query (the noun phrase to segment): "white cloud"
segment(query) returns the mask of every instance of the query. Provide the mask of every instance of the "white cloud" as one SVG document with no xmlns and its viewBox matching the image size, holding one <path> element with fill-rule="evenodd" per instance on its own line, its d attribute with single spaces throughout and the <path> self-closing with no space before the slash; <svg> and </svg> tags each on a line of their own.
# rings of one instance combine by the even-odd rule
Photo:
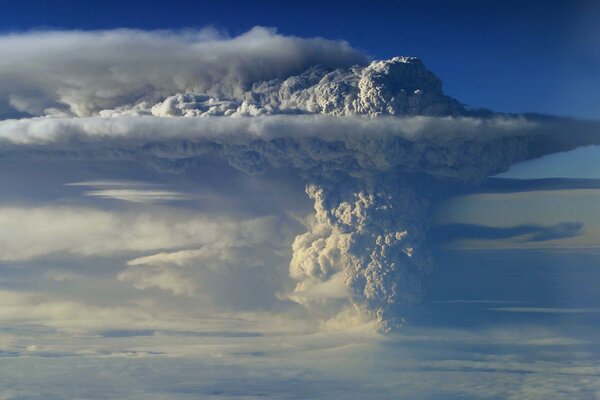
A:
<svg viewBox="0 0 600 400">
<path fill-rule="evenodd" d="M 89 299 L 73 298 L 61 293 L 56 293 L 33 291 L 22 291 L 0 290 L 0 321 L 3 325 L 15 329 L 25 328 L 32 336 L 39 327 L 52 328 L 60 332 L 65 332 L 73 338 L 113 330 L 122 329 L 141 330 L 145 329 L 174 332 L 213 332 L 254 330 L 259 329 L 263 331 L 286 332 L 291 326 L 291 321 L 284 316 L 237 312 L 212 315 L 205 310 L 195 310 L 175 311 L 167 305 L 152 299 L 139 299 L 135 301 L 121 301 L 112 305 L 100 304 Z M 0 337 L 0 341 L 6 338 L 4 332 Z M 263 323 L 257 323 L 262 319 Z"/>
<path fill-rule="evenodd" d="M 600 389 L 596 348 L 583 348 L 581 343 L 554 330 L 540 330 L 533 326 L 514 326 L 489 330 L 428 328 L 424 331 L 414 330 L 386 338 L 361 329 L 306 335 L 289 330 L 284 334 L 265 334 L 247 329 L 253 325 L 238 324 L 235 331 L 219 330 L 206 319 L 207 330 L 198 323 L 196 332 L 147 329 L 97 332 L 94 336 L 52 331 L 42 338 L 30 327 L 26 334 L 12 338 L 5 348 L 11 352 L 11 362 L 0 365 L 0 384 L 15 396 L 36 398 L 42 387 L 44 395 L 67 399 L 84 397 L 186 399 L 197 397 L 232 398 L 243 394 L 256 397 L 301 399 L 309 393 L 313 399 L 331 399 L 332 393 L 349 398 L 389 399 L 401 396 L 408 399 L 457 398 L 562 399 L 593 399 Z M 119 382 L 115 389 L 106 390 L 107 382 Z M 36 352 L 26 350 L 35 345 Z"/>
<path fill-rule="evenodd" d="M 137 289 L 141 290 L 155 287 L 164 290 L 168 291 L 176 295 L 184 295 L 193 296 L 197 289 L 195 284 L 192 280 L 185 276 L 175 269 L 158 267 L 153 269 L 145 268 L 130 268 L 118 274 L 118 279 L 123 282 L 131 283 Z"/>
<path fill-rule="evenodd" d="M 0 290 L 0 319 L 4 324 L 37 323 L 46 326 L 62 329 L 84 330 L 85 331 L 110 326 L 134 325 L 144 320 L 149 321 L 151 314 L 141 310 L 129 307 L 103 307 L 35 292 L 23 292 Z"/>
<path fill-rule="evenodd" d="M 82 275 L 67 271 L 53 270 L 55 271 L 49 271 L 45 274 L 45 278 L 52 281 L 63 282 L 71 282 L 76 281 L 82 279 Z"/>
<path fill-rule="evenodd" d="M 200 248 L 158 253 L 133 259 L 127 262 L 127 268 L 118 274 L 118 279 L 123 282 L 131 283 L 137 289 L 159 288 L 176 295 L 199 296 L 209 300 L 220 291 L 234 299 L 235 294 L 215 285 L 227 286 L 231 283 L 225 282 L 218 283 L 220 276 L 230 276 L 230 280 L 236 280 L 253 273 L 257 273 L 266 281 L 256 287 L 247 287 L 252 291 L 268 290 L 267 281 L 278 280 L 285 269 L 287 251 L 284 233 L 279 226 L 278 222 L 273 216 L 240 222 L 234 231 L 221 230 L 218 240 L 206 244 Z M 213 288 L 206 282 L 214 282 Z M 276 300 L 274 292 L 271 299 Z"/>
<path fill-rule="evenodd" d="M 309 304 L 312 302 L 325 302 L 331 299 L 341 299 L 348 300 L 351 296 L 351 291 L 345 286 L 345 273 L 343 270 L 332 275 L 329 279 L 324 281 L 316 280 L 306 280 L 299 284 L 293 292 L 292 292 L 284 296 L 300 304 Z"/>
<path fill-rule="evenodd" d="M 65 186 L 77 186 L 88 187 L 98 189 L 123 188 L 136 188 L 140 189 L 157 186 L 156 184 L 145 182 L 128 180 L 116 179 L 110 180 L 98 180 L 77 182 L 73 182 L 65 184 Z"/>
<path fill-rule="evenodd" d="M 599 313 L 600 309 L 590 308 L 563 308 L 541 307 L 499 307 L 495 308 L 491 308 L 490 310 L 501 312 L 526 313 L 556 314 L 578 314 Z"/>
<path fill-rule="evenodd" d="M 212 29 L 180 31 L 165 31 L 116 30 L 108 31 L 45 31 L 0 36 L 0 53 L 5 55 L 0 63 L 0 95 L 8 100 L 13 112 L 25 112 L 33 115 L 60 114 L 90 115 L 104 109 L 148 101 L 155 102 L 167 96 L 182 92 L 208 93 L 219 96 L 241 95 L 253 82 L 286 77 L 300 72 L 317 63 L 331 68 L 365 63 L 365 57 L 344 42 L 321 39 L 305 39 L 279 35 L 272 29 L 257 27 L 237 37 L 230 38 Z M 10 109 L 4 113 L 10 115 Z"/>
<path fill-rule="evenodd" d="M 156 203 L 161 203 L 173 201 L 178 201 L 191 200 L 196 197 L 186 193 L 170 190 L 165 185 L 153 184 L 145 182 L 120 180 L 96 180 L 98 181 L 80 182 L 69 183 L 64 186 L 78 186 L 94 188 L 96 190 L 90 190 L 83 192 L 84 196 L 108 199 L 113 199 L 136 203 L 143 203 L 147 204 Z"/>
<path fill-rule="evenodd" d="M 204 258 L 209 260 L 218 255 L 214 253 L 214 248 L 203 248 L 196 250 L 184 250 L 173 252 L 163 252 L 147 256 L 136 258 L 127 262 L 127 265 L 131 266 L 144 265 L 157 265 L 168 264 L 178 266 L 184 266 L 189 264 L 196 259 Z"/>
<path fill-rule="evenodd" d="M 338 68 L 334 70 L 323 65 L 316 65 L 299 74 L 287 78 L 253 83 L 252 89 L 240 96 L 222 99 L 202 93 L 179 93 L 153 105 L 140 103 L 128 108 L 124 107 L 114 110 L 102 110 L 99 115 L 110 116 L 129 114 L 150 114 L 158 116 L 184 116 L 188 117 L 225 116 L 254 116 L 276 114 L 318 113 L 342 116 L 363 115 L 375 116 L 384 115 L 458 115 L 465 113 L 464 107 L 457 101 L 443 94 L 441 82 L 434 74 L 427 70 L 419 59 L 410 57 L 397 57 L 384 61 L 375 61 L 364 67 L 355 65 L 349 68 Z"/>
<path fill-rule="evenodd" d="M 272 233 L 264 229 L 272 229 L 266 224 L 263 231 L 259 221 L 237 222 L 229 219 L 209 217 L 198 214 L 191 216 L 187 213 L 174 211 L 136 212 L 115 212 L 83 207 L 45 206 L 47 207 L 0 207 L 0 260 L 9 261 L 20 261 L 53 255 L 98 256 L 113 256 L 117 253 L 128 252 L 144 252 L 165 249 L 179 249 L 184 247 L 210 244 L 231 245 L 238 240 L 251 236 L 248 230 L 254 225 L 257 229 L 255 235 L 268 236 Z"/>
<path fill-rule="evenodd" d="M 159 203 L 171 201 L 178 201 L 189 200 L 193 198 L 192 196 L 182 193 L 173 191 L 157 190 L 122 189 L 106 189 L 104 190 L 96 190 L 83 192 L 85 196 L 109 199 L 114 199 L 136 203 Z"/>
</svg>

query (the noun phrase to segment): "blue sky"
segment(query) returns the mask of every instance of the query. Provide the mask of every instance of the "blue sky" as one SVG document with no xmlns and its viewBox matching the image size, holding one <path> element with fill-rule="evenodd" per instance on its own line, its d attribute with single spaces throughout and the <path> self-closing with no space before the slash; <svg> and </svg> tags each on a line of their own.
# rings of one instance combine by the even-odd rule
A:
<svg viewBox="0 0 600 400">
<path fill-rule="evenodd" d="M 313 36 L 347 40 L 354 46 L 377 58 L 386 58 L 396 55 L 412 55 L 420 57 L 444 81 L 447 92 L 472 107 L 481 107 L 510 112 L 535 112 L 595 118 L 600 114 L 600 79 L 596 72 L 600 66 L 597 20 L 600 16 L 600 6 L 593 0 L 555 1 L 399 1 L 339 2 L 305 1 L 296 3 L 273 1 L 250 2 L 242 1 L 122 1 L 108 0 L 92 6 L 86 2 L 40 0 L 19 2 L 4 1 L 0 22 L 0 31 L 19 31 L 38 28 L 105 29 L 123 27 L 149 29 L 197 28 L 212 25 L 235 36 L 257 25 L 276 27 L 284 34 L 306 37 Z"/>
</svg>

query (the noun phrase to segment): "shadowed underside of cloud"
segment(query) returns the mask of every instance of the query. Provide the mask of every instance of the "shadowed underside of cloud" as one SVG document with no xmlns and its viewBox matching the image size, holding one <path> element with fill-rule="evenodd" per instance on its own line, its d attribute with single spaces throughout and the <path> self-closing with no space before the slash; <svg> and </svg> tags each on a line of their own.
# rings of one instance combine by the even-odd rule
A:
<svg viewBox="0 0 600 400">
<path fill-rule="evenodd" d="M 133 108 L 156 103 L 171 95 L 190 92 L 225 98 L 239 96 L 250 88 L 254 82 L 287 77 L 304 71 L 317 63 L 325 68 L 334 68 L 365 64 L 367 58 L 344 42 L 321 39 L 306 39 L 279 35 L 272 29 L 257 27 L 242 35 L 231 38 L 212 29 L 180 31 L 145 31 L 124 29 L 108 31 L 48 31 L 1 36 L 0 41 L 0 53 L 7 55 L 0 63 L 0 97 L 3 101 L 0 115 L 74 115 L 81 116 L 92 115 L 106 109 Z"/>
<path fill-rule="evenodd" d="M 210 31 L 176 33 L 131 31 L 77 32 L 44 32 L 0 37 L 0 52 L 7 55 L 0 63 L 0 97 L 4 100 L 0 114 L 31 117 L 0 121 L 0 157 L 114 161 L 125 160 L 153 166 L 162 173 L 181 171 L 207 158 L 225 159 L 232 167 L 249 174 L 261 174 L 277 168 L 288 168 L 314 202 L 315 216 L 293 243 L 290 274 L 298 283 L 288 298 L 306 304 L 323 299 L 323 287 L 335 287 L 337 297 L 345 294 L 356 308 L 373 317 L 385 331 L 401 325 L 403 308 L 421 299 L 432 264 L 426 239 L 430 205 L 434 196 L 456 184 L 478 185 L 488 176 L 507 170 L 511 163 L 600 141 L 600 123 L 536 116 L 487 114 L 483 116 L 467 111 L 459 102 L 443 94 L 441 81 L 416 58 L 402 57 L 368 63 L 367 57 L 343 42 L 282 36 L 270 29 L 256 28 L 238 37 L 227 38 Z M 529 235 L 529 240 L 540 241 L 577 234 L 582 226 L 563 224 L 553 227 L 519 227 L 506 231 L 471 226 L 453 227 L 464 235 L 495 237 Z M 119 278 L 143 286 L 156 286 L 156 276 L 164 273 L 163 263 L 200 253 L 163 254 L 149 278 L 147 269 L 132 264 Z M 89 195 L 136 201 L 175 196 L 171 193 L 148 193 L 148 189 L 126 192 L 102 188 Z M 347 290 L 339 290 L 340 276 Z"/>
<path fill-rule="evenodd" d="M 600 189 L 600 179 L 555 178 L 533 179 L 490 178 L 488 178 L 480 185 L 473 190 L 479 193 L 503 193 L 520 192 L 539 191 L 558 190 L 581 189 Z"/>
<path fill-rule="evenodd" d="M 445 243 L 463 239 L 489 240 L 508 239 L 513 238 L 521 242 L 537 242 L 575 237 L 583 234 L 583 223 L 577 222 L 564 222 L 549 226 L 531 225 L 522 225 L 510 227 L 499 227 L 471 224 L 448 224 L 435 227 L 432 235 L 432 239 L 441 243 Z"/>
</svg>

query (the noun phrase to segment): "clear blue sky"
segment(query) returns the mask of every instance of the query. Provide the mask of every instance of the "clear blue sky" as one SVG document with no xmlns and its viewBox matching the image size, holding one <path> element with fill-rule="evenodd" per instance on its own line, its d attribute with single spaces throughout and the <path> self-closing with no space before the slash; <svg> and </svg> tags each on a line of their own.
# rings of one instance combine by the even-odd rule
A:
<svg viewBox="0 0 600 400">
<path fill-rule="evenodd" d="M 106 0 L 99 2 L 57 0 L 1 1 L 2 5 L 0 16 L 0 31 L 9 32 L 41 28 L 98 29 L 121 27 L 150 29 L 200 27 L 211 25 L 235 35 L 257 25 L 277 27 L 284 34 L 344 39 L 376 58 L 404 55 L 418 55 L 444 81 L 447 92 L 472 107 L 486 107 L 501 111 L 518 112 L 529 111 L 600 119 L 600 38 L 600 29 L 597 23 L 600 18 L 600 2 L 579 0 L 559 1 L 400 1 L 336 2 L 314 1 L 293 2 L 271 1 L 193 1 L 181 0 L 159 1 L 130 1 Z"/>
</svg>

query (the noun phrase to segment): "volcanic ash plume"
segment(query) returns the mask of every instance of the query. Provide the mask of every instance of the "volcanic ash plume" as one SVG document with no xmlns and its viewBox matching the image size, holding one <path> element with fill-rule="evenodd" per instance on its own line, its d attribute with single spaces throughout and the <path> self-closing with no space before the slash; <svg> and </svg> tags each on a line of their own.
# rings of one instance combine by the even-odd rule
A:
<svg viewBox="0 0 600 400">
<path fill-rule="evenodd" d="M 191 34 L 169 32 L 113 31 L 91 33 L 55 32 L 0 37 L 0 47 L 7 61 L 0 64 L 0 118 L 0 156 L 106 161 L 123 160 L 152 166 L 160 173 L 175 173 L 220 158 L 239 171 L 269 179 L 269 170 L 281 169 L 302 186 L 314 204 L 315 216 L 293 243 L 290 273 L 297 286 L 288 298 L 303 304 L 315 304 L 330 299 L 347 303 L 376 320 L 383 331 L 393 330 L 402 324 L 402 310 L 423 297 L 432 265 L 426 239 L 430 202 L 456 192 L 460 184 L 474 185 L 522 160 L 598 142 L 598 123 L 546 117 L 469 112 L 456 100 L 444 94 L 441 81 L 416 58 L 402 57 L 368 63 L 367 58 L 344 42 L 285 37 L 262 27 L 233 39 L 205 31 Z"/>
<path fill-rule="evenodd" d="M 326 280 L 340 271 L 344 274 L 344 283 L 350 290 L 350 299 L 355 307 L 376 319 L 382 330 L 389 331 L 402 325 L 401 308 L 422 299 L 426 278 L 431 269 L 431 261 L 424 244 L 424 237 L 427 208 L 427 201 L 408 186 L 390 186 L 380 185 L 373 187 L 359 185 L 355 188 L 339 187 L 332 185 L 309 185 L 305 191 L 315 203 L 316 223 L 310 231 L 298 236 L 293 243 L 293 258 L 290 265 L 291 275 L 299 281 L 295 291 L 303 291 L 316 281 Z"/>
</svg>

